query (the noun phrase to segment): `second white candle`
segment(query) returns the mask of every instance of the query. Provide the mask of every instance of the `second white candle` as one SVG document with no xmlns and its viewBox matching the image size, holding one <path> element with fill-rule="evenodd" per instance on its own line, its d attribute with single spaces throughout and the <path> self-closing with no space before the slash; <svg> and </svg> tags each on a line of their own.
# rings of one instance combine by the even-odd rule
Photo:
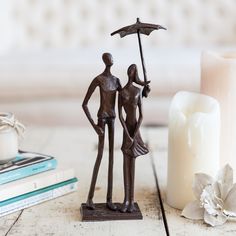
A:
<svg viewBox="0 0 236 236">
<path fill-rule="evenodd" d="M 167 195 L 167 203 L 173 207 L 180 209 L 183 209 L 186 204 L 194 199 L 192 191 L 192 182 L 195 173 L 199 172 L 203 172 L 213 176 L 215 175 L 219 167 L 219 146 L 220 124 L 220 110 L 218 102 L 215 99 L 205 95 L 187 92 L 179 92 L 174 97 L 170 108 L 169 119 L 169 136 L 168 159 Z"/>
</svg>

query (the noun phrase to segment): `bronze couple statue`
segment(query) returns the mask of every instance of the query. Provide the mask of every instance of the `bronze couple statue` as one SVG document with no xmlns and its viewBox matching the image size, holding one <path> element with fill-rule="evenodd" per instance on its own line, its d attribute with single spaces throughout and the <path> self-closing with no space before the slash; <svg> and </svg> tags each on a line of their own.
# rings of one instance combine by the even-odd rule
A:
<svg viewBox="0 0 236 236">
<path fill-rule="evenodd" d="M 98 144 L 98 149 L 97 158 L 94 166 L 90 188 L 86 204 L 86 207 L 91 210 L 95 210 L 95 205 L 93 201 L 94 194 L 97 177 L 104 150 L 105 126 L 107 125 L 108 129 L 109 147 L 108 187 L 107 190 L 106 207 L 113 211 L 119 211 L 123 213 L 128 212 L 132 213 L 136 211 L 134 200 L 134 187 L 135 165 L 136 157 L 147 154 L 148 150 L 142 139 L 139 131 L 143 116 L 142 107 L 142 90 L 134 85 L 134 83 L 145 87 L 149 89 L 149 81 L 145 82 L 141 81 L 138 76 L 137 66 L 134 64 L 130 65 L 127 72 L 128 76 L 128 82 L 123 88 L 121 87 L 120 80 L 111 74 L 111 67 L 113 64 L 113 59 L 111 53 L 104 53 L 102 57 L 103 61 L 105 64 L 105 70 L 93 80 L 89 87 L 83 103 L 83 108 L 87 117 L 97 134 L 99 139 Z M 119 118 L 123 128 L 123 141 L 121 149 L 124 157 L 123 173 L 124 179 L 124 191 L 125 195 L 123 204 L 119 207 L 112 202 L 113 176 L 114 144 L 114 125 L 116 116 L 115 111 L 116 95 L 118 91 L 118 104 Z M 94 91 L 98 87 L 100 91 L 100 107 L 97 114 L 98 120 L 96 124 L 91 116 L 88 106 L 88 102 Z M 136 112 L 137 108 L 139 112 L 138 119 L 136 116 Z M 126 118 L 124 120 L 123 112 L 124 110 Z"/>
<path fill-rule="evenodd" d="M 96 77 L 92 82 L 89 87 L 83 103 L 83 109 L 88 119 L 98 135 L 99 139 L 97 159 L 95 163 L 89 192 L 86 204 L 82 204 L 81 210 L 82 216 L 82 220 L 90 221 L 97 220 L 138 219 L 142 219 L 142 215 L 137 204 L 134 201 L 135 160 L 138 156 L 147 154 L 148 150 L 142 139 L 139 131 L 143 116 L 142 107 L 142 97 L 147 97 L 150 91 L 149 82 L 147 78 L 141 42 L 141 33 L 148 36 L 153 30 L 166 29 L 160 25 L 147 23 L 143 23 L 137 18 L 136 24 L 128 25 L 110 34 L 112 35 L 119 34 L 121 38 L 133 34 L 137 34 L 144 78 L 144 82 L 139 79 L 137 67 L 135 64 L 130 65 L 127 71 L 128 77 L 128 82 L 122 89 L 119 79 L 112 75 L 110 70 L 113 63 L 113 59 L 111 53 L 104 53 L 102 59 L 106 66 L 104 72 Z M 113 204 L 112 199 L 113 180 L 114 140 L 115 106 L 117 92 L 118 94 L 118 104 L 119 118 L 123 128 L 123 141 L 121 149 L 124 157 L 123 173 L 124 179 L 124 199 L 123 204 Z M 103 154 L 104 145 L 105 129 L 106 124 L 108 126 L 109 152 L 108 185 L 106 204 L 94 204 L 93 200 L 96 182 L 99 169 Z M 100 107 L 97 114 L 99 122 L 95 123 L 91 116 L 87 105 L 90 98 L 94 91 L 98 87 L 100 91 Z M 142 85 L 143 89 L 137 88 L 134 84 Z M 125 114 L 125 120 L 123 114 L 123 110 Z M 106 212 L 108 208 L 110 212 Z M 137 116 L 137 109 L 139 115 Z"/>
</svg>

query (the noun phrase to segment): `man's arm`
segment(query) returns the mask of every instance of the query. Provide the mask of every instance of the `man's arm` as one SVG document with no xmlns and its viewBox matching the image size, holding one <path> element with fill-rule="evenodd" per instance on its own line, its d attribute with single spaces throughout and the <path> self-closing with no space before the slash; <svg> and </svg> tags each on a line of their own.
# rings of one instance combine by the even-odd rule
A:
<svg viewBox="0 0 236 236">
<path fill-rule="evenodd" d="M 92 118 L 91 114 L 88 108 L 88 103 L 94 91 L 98 85 L 98 82 L 96 78 L 95 78 L 90 85 L 85 96 L 84 100 L 82 104 L 83 109 L 89 121 L 97 133 L 98 135 L 102 135 L 103 134 L 103 130 L 98 126 L 97 126 Z"/>
</svg>

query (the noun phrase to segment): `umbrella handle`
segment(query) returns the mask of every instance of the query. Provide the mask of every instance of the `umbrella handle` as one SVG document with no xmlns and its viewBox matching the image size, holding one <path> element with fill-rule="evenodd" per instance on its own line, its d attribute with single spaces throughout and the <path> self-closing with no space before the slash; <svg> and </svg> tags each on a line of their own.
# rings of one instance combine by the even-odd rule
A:
<svg viewBox="0 0 236 236">
<path fill-rule="evenodd" d="M 147 77 L 145 64 L 143 54 L 142 46 L 141 42 L 141 38 L 139 30 L 137 32 L 138 37 L 138 41 L 140 53 L 142 65 L 143 72 L 144 78 L 144 82 L 147 82 Z M 150 91 L 150 89 L 149 85 L 145 85 L 143 91 L 142 90 L 142 95 L 143 97 L 147 97 Z"/>
<path fill-rule="evenodd" d="M 142 65 L 143 73 L 144 77 L 144 81 L 147 82 L 147 78 L 145 64 L 143 54 L 141 39 L 140 32 L 138 29 L 137 33 L 138 37 L 138 41 L 140 53 Z"/>
</svg>

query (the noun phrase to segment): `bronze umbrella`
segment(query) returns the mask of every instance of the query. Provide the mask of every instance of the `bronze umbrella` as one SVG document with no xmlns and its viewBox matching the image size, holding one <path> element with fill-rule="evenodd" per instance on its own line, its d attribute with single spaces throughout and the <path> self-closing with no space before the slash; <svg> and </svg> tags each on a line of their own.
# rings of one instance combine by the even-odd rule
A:
<svg viewBox="0 0 236 236">
<path fill-rule="evenodd" d="M 142 65 L 144 77 L 144 81 L 147 82 L 147 78 L 146 71 L 143 54 L 141 39 L 140 34 L 142 34 L 149 35 L 153 30 L 157 30 L 162 29 L 166 30 L 167 29 L 159 25 L 155 24 L 144 23 L 140 22 L 139 18 L 137 18 L 137 22 L 134 24 L 121 28 L 116 31 L 115 31 L 110 35 L 112 36 L 119 33 L 121 38 L 131 34 L 137 33 L 140 53 Z M 148 86 L 149 85 L 146 85 L 143 90 L 142 96 L 147 97 L 150 90 Z"/>
</svg>

